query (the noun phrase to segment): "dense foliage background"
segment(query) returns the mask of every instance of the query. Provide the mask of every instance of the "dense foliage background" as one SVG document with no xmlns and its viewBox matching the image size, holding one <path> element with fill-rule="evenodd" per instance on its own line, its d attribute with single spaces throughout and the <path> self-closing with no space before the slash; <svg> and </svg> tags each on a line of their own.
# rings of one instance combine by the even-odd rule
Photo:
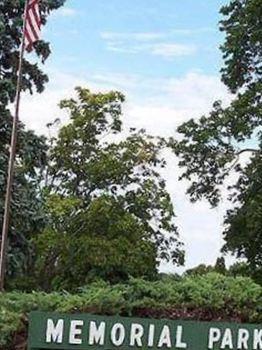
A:
<svg viewBox="0 0 262 350">
<path fill-rule="evenodd" d="M 9 279 L 16 275 L 29 274 L 30 266 L 34 254 L 34 250 L 30 240 L 33 235 L 41 231 L 44 225 L 43 199 L 40 187 L 42 170 L 46 165 L 46 154 L 48 146 L 44 137 L 38 136 L 32 131 L 26 130 L 24 125 L 19 123 L 18 139 L 13 196 L 11 206 L 11 217 L 9 235 L 8 264 L 7 272 Z M 20 42 L 21 44 L 23 15 L 25 0 L 1 0 L 0 5 L 0 224 L 1 230 L 4 208 L 4 204 L 10 141 L 11 140 L 12 120 L 10 109 L 10 103 L 14 102 L 15 95 Z M 43 91 L 48 79 L 47 75 L 41 70 L 38 63 L 33 63 L 24 58 L 23 69 L 22 90 L 32 93 Z M 64 0 L 42 0 L 41 5 L 42 22 L 45 26 L 49 14 L 63 5 Z M 38 58 L 43 64 L 51 53 L 50 44 L 41 40 L 35 44 L 35 51 Z"/>
<path fill-rule="evenodd" d="M 122 104 L 125 98 L 120 92 L 92 93 L 87 89 L 77 88 L 77 98 L 61 102 L 61 107 L 69 110 L 70 122 L 59 131 L 58 136 L 52 139 L 52 144 L 49 149 L 49 161 L 46 170 L 45 190 L 46 194 L 46 227 L 34 240 L 37 254 L 35 265 L 31 267 L 35 270 L 36 286 L 40 286 L 46 290 L 53 289 L 62 289 L 71 290 L 98 278 L 113 282 L 125 280 L 130 276 L 137 277 L 141 276 L 151 279 L 156 278 L 159 259 L 170 261 L 180 266 L 184 260 L 184 254 L 174 221 L 174 211 L 170 196 L 166 189 L 165 181 L 160 175 L 159 168 L 165 167 L 166 163 L 160 154 L 164 143 L 162 139 L 147 135 L 144 130 L 131 129 L 125 137 L 122 133 Z"/>
</svg>

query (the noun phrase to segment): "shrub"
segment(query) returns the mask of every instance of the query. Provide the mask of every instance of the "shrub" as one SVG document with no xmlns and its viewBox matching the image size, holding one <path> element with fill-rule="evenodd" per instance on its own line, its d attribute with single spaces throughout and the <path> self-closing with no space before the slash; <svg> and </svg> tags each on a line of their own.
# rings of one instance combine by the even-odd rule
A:
<svg viewBox="0 0 262 350">
<path fill-rule="evenodd" d="M 52 293 L 48 294 L 37 292 L 29 294 L 16 292 L 0 294 L 0 350 L 14 349 L 15 344 L 25 342 L 29 312 L 35 310 L 70 313 L 81 312 L 86 312 L 98 314 L 146 317 L 180 319 L 227 321 L 262 323 L 262 287 L 254 283 L 251 279 L 243 277 L 228 277 L 215 273 L 211 273 L 203 276 L 188 276 L 180 279 L 166 278 L 155 282 L 151 282 L 140 279 L 130 279 L 128 283 L 112 285 L 101 281 L 80 289 L 78 294 L 62 293 Z"/>
</svg>

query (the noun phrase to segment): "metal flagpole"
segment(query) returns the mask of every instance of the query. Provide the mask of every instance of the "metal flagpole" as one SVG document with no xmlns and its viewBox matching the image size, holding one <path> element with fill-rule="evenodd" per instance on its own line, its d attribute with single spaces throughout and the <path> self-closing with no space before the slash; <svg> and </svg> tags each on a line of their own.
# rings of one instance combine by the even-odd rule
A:
<svg viewBox="0 0 262 350">
<path fill-rule="evenodd" d="M 4 213 L 2 231 L 1 247 L 0 256 L 0 291 L 4 291 L 4 282 L 5 276 L 6 260 L 8 241 L 9 220 L 10 216 L 10 209 L 11 203 L 12 189 L 14 174 L 14 167 L 16 151 L 17 136 L 18 124 L 19 120 L 20 98 L 21 92 L 22 72 L 22 68 L 23 58 L 25 50 L 25 33 L 26 15 L 26 11 L 28 3 L 28 0 L 26 0 L 25 3 L 22 40 L 20 47 L 18 71 L 16 91 L 15 102 L 15 113 L 13 119 L 12 135 L 11 138 L 10 153 L 8 171 L 7 186 L 6 191 Z"/>
</svg>

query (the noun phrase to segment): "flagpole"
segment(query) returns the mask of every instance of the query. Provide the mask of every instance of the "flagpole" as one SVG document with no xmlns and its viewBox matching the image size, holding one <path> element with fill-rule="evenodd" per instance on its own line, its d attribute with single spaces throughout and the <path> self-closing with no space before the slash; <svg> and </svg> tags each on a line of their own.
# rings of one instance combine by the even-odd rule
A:
<svg viewBox="0 0 262 350">
<path fill-rule="evenodd" d="M 4 213 L 3 220 L 1 245 L 0 258 L 0 291 L 4 290 L 5 271 L 6 267 L 6 261 L 8 242 L 9 221 L 10 217 L 10 212 L 12 192 L 13 181 L 14 175 L 14 167 L 16 152 L 17 136 L 19 119 L 19 115 L 21 95 L 22 71 L 22 67 L 24 54 L 25 50 L 25 32 L 26 12 L 28 0 L 26 0 L 25 3 L 23 24 L 22 41 L 20 47 L 17 82 L 16 88 L 15 105 L 15 111 L 13 119 L 12 133 L 11 140 L 9 161 L 8 170 L 7 184 L 6 191 Z"/>
</svg>

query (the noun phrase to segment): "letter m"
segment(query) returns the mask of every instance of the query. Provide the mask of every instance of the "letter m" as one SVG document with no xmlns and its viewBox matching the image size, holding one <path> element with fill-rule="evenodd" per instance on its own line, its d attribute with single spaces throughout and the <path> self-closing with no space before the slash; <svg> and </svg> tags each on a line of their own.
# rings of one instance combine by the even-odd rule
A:
<svg viewBox="0 0 262 350">
<path fill-rule="evenodd" d="M 97 344 L 102 345 L 104 344 L 105 332 L 105 322 L 101 322 L 97 328 L 96 322 L 92 321 L 90 322 L 89 335 L 89 345 L 92 345 Z"/>
<path fill-rule="evenodd" d="M 46 342 L 49 343 L 62 343 L 63 339 L 64 320 L 63 319 L 59 319 L 55 325 L 52 319 L 48 319 L 47 321 L 46 336 Z"/>
</svg>

